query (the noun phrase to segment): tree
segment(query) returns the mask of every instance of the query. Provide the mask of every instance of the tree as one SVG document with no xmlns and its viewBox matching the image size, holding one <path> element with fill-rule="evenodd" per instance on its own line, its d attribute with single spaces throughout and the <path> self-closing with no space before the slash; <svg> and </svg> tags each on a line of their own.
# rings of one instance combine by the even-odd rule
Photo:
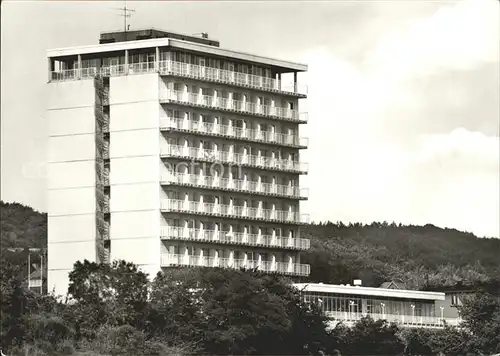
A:
<svg viewBox="0 0 500 356">
<path fill-rule="evenodd" d="M 0 282 L 1 298 L 1 338 L 2 348 L 6 349 L 11 345 L 16 343 L 20 344 L 24 338 L 23 317 L 27 310 L 27 296 L 25 291 L 22 287 L 22 282 L 19 277 L 19 268 L 5 259 L 2 254 L 0 257 L 0 262 L 1 278 Z"/>
<path fill-rule="evenodd" d="M 391 324 L 384 320 L 373 320 L 370 316 L 363 317 L 354 324 L 352 328 L 344 330 L 340 327 L 337 331 L 337 336 L 341 332 L 343 335 L 342 345 L 339 345 L 342 351 L 352 355 L 386 355 L 399 354 L 403 351 L 404 347 L 398 335 L 399 330 L 396 324 Z"/>
<path fill-rule="evenodd" d="M 462 306 L 458 309 L 463 320 L 462 326 L 473 336 L 470 339 L 468 347 L 470 352 L 478 354 L 493 354 L 500 353 L 500 302 L 499 298 L 487 293 L 478 293 L 469 298 L 465 298 Z"/>
<path fill-rule="evenodd" d="M 74 304 L 71 311 L 74 322 L 77 326 L 77 337 L 93 337 L 97 328 L 103 325 L 118 326 L 128 324 L 135 327 L 143 327 L 147 313 L 148 301 L 148 280 L 146 274 L 138 270 L 137 266 L 131 263 L 123 261 L 115 261 L 111 265 L 103 264 L 98 264 L 85 260 L 83 263 L 79 261 L 74 264 L 74 268 L 69 275 L 69 281 L 68 293 L 72 298 Z"/>
</svg>

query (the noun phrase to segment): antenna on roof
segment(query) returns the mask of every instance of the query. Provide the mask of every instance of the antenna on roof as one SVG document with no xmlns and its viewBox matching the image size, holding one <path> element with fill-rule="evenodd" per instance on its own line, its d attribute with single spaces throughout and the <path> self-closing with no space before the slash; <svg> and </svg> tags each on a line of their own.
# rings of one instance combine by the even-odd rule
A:
<svg viewBox="0 0 500 356">
<path fill-rule="evenodd" d="M 119 14 L 120 17 L 121 15 L 124 19 L 124 30 L 125 34 L 130 28 L 130 26 L 131 25 L 127 24 L 127 18 L 129 18 L 133 15 L 131 13 L 136 11 L 133 9 L 127 8 L 127 2 L 128 1 L 124 0 L 124 7 L 122 8 L 114 8 L 112 9 L 118 10 L 124 12 Z"/>
</svg>

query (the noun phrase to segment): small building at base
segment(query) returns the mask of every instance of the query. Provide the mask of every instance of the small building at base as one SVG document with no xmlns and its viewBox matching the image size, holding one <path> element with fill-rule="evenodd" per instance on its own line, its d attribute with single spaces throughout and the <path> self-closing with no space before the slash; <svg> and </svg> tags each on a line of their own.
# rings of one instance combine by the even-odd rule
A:
<svg viewBox="0 0 500 356">
<path fill-rule="evenodd" d="M 445 293 L 398 289 L 392 289 L 356 286 L 315 283 L 298 283 L 293 285 L 301 291 L 302 296 L 306 302 L 311 302 L 319 305 L 326 315 L 331 318 L 332 327 L 341 322 L 350 326 L 365 316 L 370 316 L 376 320 L 381 319 L 396 323 L 405 327 L 416 327 L 439 328 L 448 325 L 457 326 L 460 322 L 460 318 L 445 318 L 440 304 L 445 300 Z"/>
</svg>

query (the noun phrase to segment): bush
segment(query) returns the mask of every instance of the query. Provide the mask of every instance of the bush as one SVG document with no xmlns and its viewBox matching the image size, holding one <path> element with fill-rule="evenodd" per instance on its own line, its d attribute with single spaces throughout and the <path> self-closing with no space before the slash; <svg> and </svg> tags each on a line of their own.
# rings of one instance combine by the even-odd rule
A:
<svg viewBox="0 0 500 356">
<path fill-rule="evenodd" d="M 74 355 L 75 353 L 75 349 L 72 340 L 65 340 L 63 341 L 57 345 L 57 351 L 62 355 Z"/>
<path fill-rule="evenodd" d="M 103 327 L 98 332 L 97 339 L 93 342 L 87 345 L 93 350 L 104 354 L 119 355 L 137 355 L 142 354 L 145 346 L 145 338 L 142 332 L 129 325 L 125 325 L 118 327 Z"/>
<path fill-rule="evenodd" d="M 68 340 L 73 340 L 74 332 L 71 327 L 67 325 L 65 321 L 60 317 L 43 313 L 41 314 L 27 315 L 24 319 L 26 340 L 28 344 L 32 344 L 47 352 L 53 352 L 59 344 L 63 344 L 72 343 Z"/>
</svg>

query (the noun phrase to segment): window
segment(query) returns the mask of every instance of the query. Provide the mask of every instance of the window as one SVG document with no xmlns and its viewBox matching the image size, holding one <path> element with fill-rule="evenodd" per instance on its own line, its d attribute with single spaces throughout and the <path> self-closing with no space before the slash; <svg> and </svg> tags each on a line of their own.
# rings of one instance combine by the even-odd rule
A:
<svg viewBox="0 0 500 356">
<path fill-rule="evenodd" d="M 451 297 L 451 305 L 454 306 L 458 306 L 462 305 L 462 303 L 460 294 L 452 294 Z"/>
</svg>

